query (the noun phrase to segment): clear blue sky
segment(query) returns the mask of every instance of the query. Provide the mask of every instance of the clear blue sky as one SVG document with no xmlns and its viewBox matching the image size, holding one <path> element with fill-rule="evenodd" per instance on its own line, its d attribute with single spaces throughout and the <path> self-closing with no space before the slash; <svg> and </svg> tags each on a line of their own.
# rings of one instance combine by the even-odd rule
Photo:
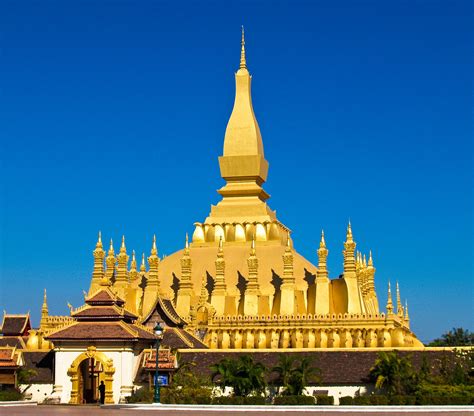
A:
<svg viewBox="0 0 474 416">
<path fill-rule="evenodd" d="M 1 261 L 1 307 L 12 313 L 31 311 L 34 323 L 38 324 L 43 288 L 47 287 L 51 314 L 67 314 L 66 302 L 82 305 L 82 289 L 88 290 L 97 231 L 118 242 L 125 233 L 128 249 L 148 252 L 155 232 L 161 254 L 169 254 L 182 247 L 185 232 L 191 232 L 194 221 L 202 221 L 219 198 L 215 191 L 222 185 L 217 162 L 234 96 L 233 72 L 238 68 L 241 24 L 246 28 L 248 66 L 253 76 L 254 107 L 260 124 L 270 171 L 266 189 L 272 196 L 269 204 L 292 230 L 296 249 L 314 262 L 321 229 L 326 230 L 331 277 L 342 272 L 342 251 L 347 221 L 350 217 L 358 247 L 366 252 L 372 248 L 377 269 L 376 284 L 381 304 L 385 306 L 387 280 L 399 280 L 403 298 L 409 301 L 413 329 L 422 340 L 430 340 L 456 325 L 473 330 L 473 294 L 472 61 L 473 17 L 471 1 L 364 1 L 289 2 L 61 1 L 30 2 L 2 1 L 0 14 Z"/>
</svg>

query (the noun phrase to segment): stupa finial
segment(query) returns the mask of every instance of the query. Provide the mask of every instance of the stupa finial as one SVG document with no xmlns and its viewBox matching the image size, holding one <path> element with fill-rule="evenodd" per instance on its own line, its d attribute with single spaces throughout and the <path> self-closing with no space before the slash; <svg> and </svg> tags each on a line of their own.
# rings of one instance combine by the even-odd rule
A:
<svg viewBox="0 0 474 416">
<path fill-rule="evenodd" d="M 393 305 L 391 291 L 390 280 L 388 283 L 388 289 L 387 302 L 386 309 L 388 314 L 392 314 L 393 312 Z"/>
<path fill-rule="evenodd" d="M 110 245 L 108 253 L 109 256 L 114 256 L 115 252 L 114 254 L 113 239 L 110 240 Z"/>
<path fill-rule="evenodd" d="M 98 234 L 98 238 L 96 246 L 96 248 L 101 248 L 103 247 L 101 237 L 101 231 L 99 231 Z"/>
<path fill-rule="evenodd" d="M 370 249 L 369 254 L 368 265 L 369 267 L 373 267 L 373 263 L 372 252 Z"/>
<path fill-rule="evenodd" d="M 323 229 L 321 233 L 320 248 L 326 248 L 326 244 L 325 239 L 324 231 Z"/>
<path fill-rule="evenodd" d="M 140 272 L 145 273 L 146 271 L 145 257 L 145 253 L 142 253 L 142 259 L 140 268 Z"/>
<path fill-rule="evenodd" d="M 245 42 L 244 28 L 243 24 L 241 27 L 242 32 L 241 43 L 241 52 L 240 65 L 240 69 L 247 69 L 246 62 Z"/>
</svg>

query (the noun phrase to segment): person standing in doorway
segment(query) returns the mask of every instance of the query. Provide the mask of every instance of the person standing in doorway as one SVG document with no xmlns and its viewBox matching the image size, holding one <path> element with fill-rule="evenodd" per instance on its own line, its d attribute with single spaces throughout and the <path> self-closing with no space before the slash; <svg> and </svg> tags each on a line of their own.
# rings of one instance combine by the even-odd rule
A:
<svg viewBox="0 0 474 416">
<path fill-rule="evenodd" d="M 102 382 L 101 380 L 99 387 L 98 386 L 99 394 L 100 404 L 104 404 L 105 402 L 105 393 L 106 387 L 103 380 Z"/>
</svg>

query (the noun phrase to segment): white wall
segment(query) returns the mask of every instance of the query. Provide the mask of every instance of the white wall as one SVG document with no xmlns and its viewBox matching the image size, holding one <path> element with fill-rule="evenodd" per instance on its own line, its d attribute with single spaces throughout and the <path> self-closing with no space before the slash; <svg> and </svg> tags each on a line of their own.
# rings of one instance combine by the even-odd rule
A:
<svg viewBox="0 0 474 416">
<path fill-rule="evenodd" d="M 30 384 L 32 385 L 25 384 L 21 384 L 17 387 L 19 387 L 20 391 L 25 394 L 25 399 L 35 401 L 41 403 L 52 395 L 53 389 L 53 384 Z"/>
<path fill-rule="evenodd" d="M 113 399 L 115 403 L 123 402 L 126 396 L 130 395 L 133 389 L 133 380 L 135 375 L 133 372 L 136 367 L 138 356 L 135 355 L 131 347 L 121 347 L 111 348 L 97 346 L 97 351 L 104 353 L 107 357 L 113 361 L 113 366 L 115 370 L 113 377 Z M 87 350 L 85 347 L 59 347 L 55 349 L 55 373 L 54 396 L 58 397 L 61 403 L 68 403 L 70 399 L 72 387 L 71 379 L 67 373 L 68 369 L 76 358 Z"/>
<path fill-rule="evenodd" d="M 354 386 L 322 386 L 308 387 L 304 389 L 304 394 L 312 396 L 316 391 L 320 391 L 327 390 L 328 392 L 328 396 L 334 396 L 334 405 L 339 405 L 339 398 L 346 396 L 354 397 L 357 395 L 361 395 L 365 394 L 368 390 L 367 386 L 356 385 Z"/>
</svg>

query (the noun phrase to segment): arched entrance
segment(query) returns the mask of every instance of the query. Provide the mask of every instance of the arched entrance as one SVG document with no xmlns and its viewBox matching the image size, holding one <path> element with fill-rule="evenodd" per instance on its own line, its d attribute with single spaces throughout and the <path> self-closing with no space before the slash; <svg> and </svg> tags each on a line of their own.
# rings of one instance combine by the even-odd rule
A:
<svg viewBox="0 0 474 416">
<path fill-rule="evenodd" d="M 97 391 L 100 381 L 104 381 L 106 389 L 105 394 L 105 403 L 110 404 L 114 403 L 112 386 L 113 378 L 115 371 L 112 360 L 107 357 L 104 353 L 97 351 L 95 347 L 90 346 L 85 353 L 80 354 L 73 362 L 68 370 L 68 374 L 71 378 L 72 386 L 70 404 L 76 404 L 91 403 L 97 401 L 98 396 Z"/>
</svg>

